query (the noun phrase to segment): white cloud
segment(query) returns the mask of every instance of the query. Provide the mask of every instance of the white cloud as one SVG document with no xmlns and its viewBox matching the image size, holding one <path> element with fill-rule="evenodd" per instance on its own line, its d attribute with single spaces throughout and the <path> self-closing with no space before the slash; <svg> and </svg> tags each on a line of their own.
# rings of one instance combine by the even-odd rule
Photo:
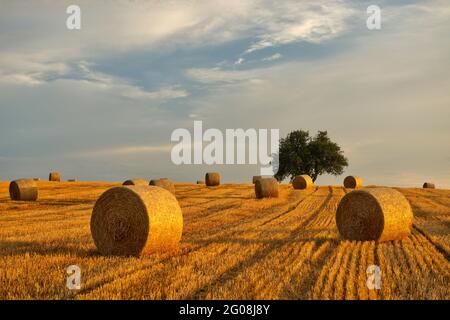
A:
<svg viewBox="0 0 450 320">
<path fill-rule="evenodd" d="M 283 57 L 280 53 L 276 53 L 272 55 L 264 58 L 263 57 L 262 61 L 272 61 L 280 59 Z"/>
<path fill-rule="evenodd" d="M 55 81 L 64 81 L 81 82 L 93 89 L 105 91 L 110 91 L 112 94 L 127 98 L 139 100 L 157 100 L 161 101 L 186 97 L 190 94 L 185 90 L 176 86 L 166 87 L 160 88 L 154 91 L 149 91 L 134 85 L 124 79 L 100 72 L 93 71 L 89 63 L 85 61 L 78 62 L 76 66 L 71 67 L 62 63 L 39 63 L 21 56 L 19 56 L 14 59 L 5 60 L 0 63 L 1 70 L 0 75 L 0 84 L 24 86 L 34 86 L 43 85 Z"/>
<path fill-rule="evenodd" d="M 244 53 L 249 53 L 266 48 L 303 41 L 316 43 L 333 38 L 337 36 L 346 30 L 347 19 L 356 13 L 350 4 L 342 1 L 318 1 L 314 3 L 309 2 L 287 1 L 275 3 L 271 6 L 259 12 L 257 19 L 255 19 L 260 31 L 255 36 L 258 40 L 250 46 Z"/>
<path fill-rule="evenodd" d="M 213 68 L 193 68 L 186 70 L 186 75 L 191 79 L 198 82 L 206 84 L 230 84 L 240 82 L 247 82 L 251 81 L 254 82 L 258 82 L 258 75 L 262 72 L 259 70 L 227 70 L 217 67 Z"/>
<path fill-rule="evenodd" d="M 32 86 L 38 85 L 43 83 L 48 79 L 54 77 L 60 77 L 66 75 L 70 69 L 66 63 L 60 62 L 50 62 L 43 59 L 37 55 L 29 54 L 25 55 L 21 54 L 0 53 L 0 83 L 5 84 Z"/>
<path fill-rule="evenodd" d="M 102 73 L 92 71 L 85 62 L 81 62 L 79 65 L 82 75 L 81 80 L 89 84 L 102 90 L 107 90 L 126 98 L 145 100 L 166 100 L 186 97 L 189 95 L 187 91 L 174 87 L 169 87 L 161 88 L 156 91 L 148 91 L 131 84 L 126 80 Z"/>
<path fill-rule="evenodd" d="M 240 58 L 237 59 L 234 64 L 237 65 L 241 65 L 244 61 L 245 59 L 240 57 Z"/>
<path fill-rule="evenodd" d="M 9 84 L 18 85 L 33 86 L 41 84 L 42 82 L 34 77 L 30 75 L 17 73 L 12 73 L 8 74 L 0 73 L 0 84 Z"/>
<path fill-rule="evenodd" d="M 40 0 L 32 3 L 12 2 L 5 5 L 0 13 L 0 19 L 17 20 L 19 28 L 15 28 L 13 37 L 5 37 L 5 51 L 26 53 L 39 52 L 46 58 L 50 60 L 79 59 L 86 58 L 87 54 L 107 54 L 112 51 L 125 51 L 141 48 L 157 50 L 165 50 L 178 46 L 203 46 L 247 38 L 254 39 L 254 43 L 248 48 L 247 53 L 264 48 L 300 41 L 319 42 L 337 36 L 346 29 L 346 20 L 353 12 L 351 1 L 333 0 L 304 1 L 288 0 L 283 1 L 269 0 L 245 0 L 177 1 L 114 1 L 116 2 L 82 0 L 77 3 L 82 9 L 82 29 L 78 31 L 68 31 L 64 23 L 66 4 L 58 1 L 46 1 Z"/>
<path fill-rule="evenodd" d="M 68 31 L 64 23 L 66 4 L 56 1 L 10 2 L 1 8 L 0 20 L 13 21 L 18 25 L 12 30 L 2 29 L 2 50 L 0 54 L 0 84 L 35 86 L 61 78 L 75 80 L 71 75 L 74 71 L 72 66 L 78 62 L 106 56 L 113 52 L 129 51 L 139 49 L 164 51 L 179 47 L 199 47 L 241 39 L 253 39 L 253 44 L 245 51 L 248 53 L 268 47 L 300 41 L 319 42 L 336 36 L 345 30 L 346 20 L 354 11 L 348 2 L 337 0 L 322 0 L 309 3 L 292 0 L 280 2 L 273 0 L 214 0 L 206 2 L 168 1 L 129 1 L 119 0 L 114 2 L 81 0 L 78 4 L 82 11 L 82 29 L 78 31 Z M 90 78 L 84 75 L 83 80 L 99 89 L 110 90 L 130 99 L 159 100 L 186 97 L 189 93 L 173 84 L 150 92 L 124 79 L 80 69 L 80 72 L 90 73 Z M 237 72 L 218 69 L 193 69 L 188 74 L 202 83 L 219 82 L 231 83 L 246 80 L 258 82 L 249 71 Z M 245 60 L 241 56 L 235 61 L 235 65 L 241 65 Z M 280 57 L 274 54 L 270 59 L 274 60 Z"/>
</svg>

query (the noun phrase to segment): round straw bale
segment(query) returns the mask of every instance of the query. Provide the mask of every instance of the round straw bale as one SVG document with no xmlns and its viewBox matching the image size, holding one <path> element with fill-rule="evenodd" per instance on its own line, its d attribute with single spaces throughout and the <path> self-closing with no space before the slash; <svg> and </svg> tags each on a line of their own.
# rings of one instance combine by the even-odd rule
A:
<svg viewBox="0 0 450 320">
<path fill-rule="evenodd" d="M 339 232 L 344 239 L 365 241 L 370 240 L 376 240 L 380 242 L 392 240 L 398 240 L 406 237 L 410 234 L 413 221 L 413 213 L 409 203 L 405 197 L 397 190 L 389 188 L 364 188 L 366 189 L 355 190 L 345 195 L 339 203 L 336 214 L 336 221 Z"/>
<path fill-rule="evenodd" d="M 423 184 L 423 188 L 426 188 L 435 189 L 435 185 L 434 183 L 426 182 Z"/>
<path fill-rule="evenodd" d="M 197 184 L 205 184 L 205 181 L 203 180 L 199 180 L 198 179 Z"/>
<path fill-rule="evenodd" d="M 295 177 L 292 183 L 294 189 L 306 189 L 314 186 L 314 184 L 310 176 L 308 175 L 300 175 Z"/>
<path fill-rule="evenodd" d="M 206 186 L 216 186 L 220 185 L 220 174 L 216 172 L 210 172 L 205 174 L 205 180 Z"/>
<path fill-rule="evenodd" d="M 167 190 L 173 194 L 175 194 L 175 187 L 174 183 L 170 180 L 166 178 L 164 178 L 162 179 L 151 180 L 149 184 L 150 185 L 155 186 L 163 188 Z"/>
<path fill-rule="evenodd" d="M 96 202 L 93 211 L 90 224 L 93 240 L 100 253 L 104 255 L 139 256 L 146 253 L 163 252 L 176 249 L 181 239 L 183 226 L 183 218 L 181 209 L 175 197 L 165 189 L 146 185 L 148 186 L 127 186 L 115 187 L 104 192 Z"/>
<path fill-rule="evenodd" d="M 38 188 L 36 182 L 32 179 L 18 179 L 10 183 L 9 190 L 11 200 L 22 201 L 36 201 L 38 197 Z"/>
<path fill-rule="evenodd" d="M 362 186 L 362 179 L 358 176 L 347 176 L 344 180 L 344 187 L 347 188 L 355 189 L 363 187 Z"/>
<path fill-rule="evenodd" d="M 61 177 L 60 173 L 56 172 L 51 172 L 49 175 L 49 181 L 54 181 L 58 182 L 61 181 Z"/>
<path fill-rule="evenodd" d="M 34 181 L 40 181 L 42 179 L 38 178 L 33 178 Z"/>
<path fill-rule="evenodd" d="M 253 176 L 252 181 L 253 184 L 255 184 L 257 180 L 262 179 L 262 176 Z"/>
<path fill-rule="evenodd" d="M 68 182 L 76 182 L 76 179 L 68 179 Z"/>
<path fill-rule="evenodd" d="M 278 181 L 274 178 L 261 178 L 261 179 L 255 181 L 255 190 L 256 198 L 260 199 L 261 198 L 269 198 L 273 197 L 275 198 L 279 196 L 279 186 Z"/>
<path fill-rule="evenodd" d="M 147 186 L 149 184 L 148 180 L 136 178 L 137 179 L 131 179 L 124 181 L 122 185 L 127 186 L 127 185 L 129 186 L 136 185 L 134 186 L 141 185 Z"/>
</svg>

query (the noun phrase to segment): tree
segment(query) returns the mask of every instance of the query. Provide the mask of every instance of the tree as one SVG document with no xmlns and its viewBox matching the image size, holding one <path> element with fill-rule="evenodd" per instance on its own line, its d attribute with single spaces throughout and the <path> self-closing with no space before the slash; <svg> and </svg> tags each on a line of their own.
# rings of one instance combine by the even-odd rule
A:
<svg viewBox="0 0 450 320">
<path fill-rule="evenodd" d="M 334 175 L 339 175 L 343 173 L 343 169 L 348 165 L 348 161 L 344 155 L 339 145 L 331 141 L 327 134 L 327 131 L 319 131 L 315 137 L 310 137 L 309 131 L 297 130 L 288 134 L 286 138 L 280 140 L 279 159 L 278 173 L 274 177 L 279 181 L 289 177 L 292 181 L 297 175 L 308 174 L 314 182 L 318 176 L 326 173 Z"/>
</svg>

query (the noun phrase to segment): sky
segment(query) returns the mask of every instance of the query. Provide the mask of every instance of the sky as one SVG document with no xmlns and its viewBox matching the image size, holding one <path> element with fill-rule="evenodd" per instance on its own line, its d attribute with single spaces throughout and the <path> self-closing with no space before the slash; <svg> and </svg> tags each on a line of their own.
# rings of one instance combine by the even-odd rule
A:
<svg viewBox="0 0 450 320">
<path fill-rule="evenodd" d="M 347 174 L 361 175 L 365 184 L 420 187 L 425 181 L 433 182 L 439 187 L 450 188 L 450 3 L 446 0 L 414 1 L 354 1 L 346 0 L 284 1 L 252 0 L 168 1 L 43 1 L 0 0 L 0 181 L 24 177 L 47 177 L 49 171 L 60 171 L 64 179 L 119 181 L 134 177 L 156 178 L 169 177 L 178 181 L 197 181 L 208 171 L 220 171 L 224 182 L 247 182 L 260 171 L 257 165 L 174 165 L 171 160 L 171 133 L 178 128 L 193 130 L 194 120 L 202 120 L 204 128 L 231 129 L 240 128 L 279 129 L 282 138 L 295 129 L 307 130 L 313 135 L 320 130 L 327 130 L 330 137 L 341 146 L 350 163 L 341 177 L 325 175 L 318 178 L 317 184 L 341 184 Z M 68 30 L 66 7 L 76 3 L 81 9 L 81 30 Z M 366 25 L 368 5 L 378 5 L 381 9 L 381 30 L 369 30 Z"/>
</svg>

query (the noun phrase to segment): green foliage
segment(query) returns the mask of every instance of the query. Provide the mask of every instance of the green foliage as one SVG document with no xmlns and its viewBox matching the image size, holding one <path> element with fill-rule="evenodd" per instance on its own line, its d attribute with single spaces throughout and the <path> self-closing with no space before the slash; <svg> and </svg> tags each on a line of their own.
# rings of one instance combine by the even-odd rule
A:
<svg viewBox="0 0 450 320">
<path fill-rule="evenodd" d="M 292 180 L 296 175 L 307 174 L 315 181 L 318 176 L 326 173 L 334 175 L 339 175 L 343 173 L 343 169 L 348 166 L 348 162 L 339 145 L 331 141 L 327 134 L 327 131 L 319 131 L 315 137 L 310 137 L 309 131 L 297 130 L 288 134 L 286 138 L 280 140 L 279 163 L 279 168 L 275 178 L 280 181 L 288 177 Z"/>
</svg>

